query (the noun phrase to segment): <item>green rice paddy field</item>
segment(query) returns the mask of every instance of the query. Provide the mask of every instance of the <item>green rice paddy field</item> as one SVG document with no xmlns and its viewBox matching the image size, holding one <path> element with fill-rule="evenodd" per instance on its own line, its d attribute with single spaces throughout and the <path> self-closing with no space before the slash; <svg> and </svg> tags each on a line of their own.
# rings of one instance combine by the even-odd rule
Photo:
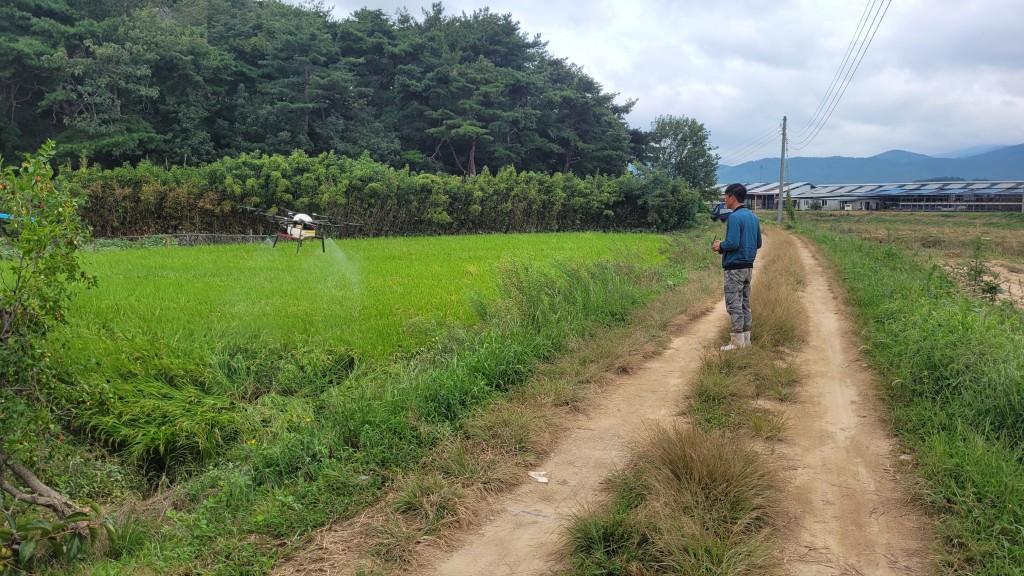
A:
<svg viewBox="0 0 1024 576">
<path fill-rule="evenodd" d="M 54 468 L 75 469 L 54 482 L 73 497 L 97 497 L 110 504 L 137 501 L 121 511 L 122 530 L 103 558 L 97 557 L 89 570 L 96 574 L 177 573 L 262 574 L 291 539 L 359 510 L 404 469 L 415 464 L 470 413 L 525 380 L 539 363 L 556 355 L 572 340 L 623 320 L 667 286 L 684 282 L 689 271 L 709 265 L 706 241 L 698 230 L 687 237 L 592 233 L 372 239 L 328 241 L 326 253 L 310 242 L 297 253 L 291 244 L 101 250 L 84 253 L 84 268 L 99 279 L 98 287 L 78 293 L 68 313 L 68 323 L 49 340 L 66 391 L 60 401 L 65 426 L 90 457 L 62 463 L 56 454 Z"/>
<path fill-rule="evenodd" d="M 99 278 L 99 286 L 76 297 L 70 317 L 71 350 L 77 354 L 122 347 L 122 342 L 159 341 L 162 346 L 208 348 L 226 340 L 266 339 L 270 341 L 319 342 L 350 349 L 356 358 L 377 359 L 421 345 L 433 332 L 422 329 L 423 323 L 468 325 L 477 322 L 472 303 L 494 297 L 498 264 L 511 261 L 546 263 L 588 261 L 630 254 L 651 265 L 665 258 L 659 251 L 666 239 L 658 235 L 578 233 L 363 239 L 329 241 L 323 254 L 318 244 L 307 243 L 297 255 L 292 244 L 227 245 L 190 248 L 103 251 L 86 254 L 84 268 Z"/>
</svg>

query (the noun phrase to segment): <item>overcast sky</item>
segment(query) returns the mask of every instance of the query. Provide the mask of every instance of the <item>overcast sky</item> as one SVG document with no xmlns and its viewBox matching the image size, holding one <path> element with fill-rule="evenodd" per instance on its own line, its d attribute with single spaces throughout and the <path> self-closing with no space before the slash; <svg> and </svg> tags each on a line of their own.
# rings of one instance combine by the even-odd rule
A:
<svg viewBox="0 0 1024 576">
<path fill-rule="evenodd" d="M 1024 10 L 1021 0 L 893 0 L 843 97 L 826 125 L 812 141 L 808 130 L 798 137 L 825 98 L 869 4 L 868 0 L 445 0 L 446 13 L 457 15 L 485 7 L 498 14 L 510 13 L 523 33 L 540 35 L 551 54 L 578 64 L 609 92 L 619 93 L 618 101 L 638 100 L 627 120 L 631 126 L 648 129 L 657 115 L 691 116 L 705 125 L 724 160 L 731 164 L 780 154 L 780 137 L 766 139 L 762 148 L 742 152 L 749 142 L 780 128 L 783 115 L 788 117 L 791 140 L 789 156 L 871 156 L 894 148 L 933 155 L 983 145 L 1024 144 Z M 419 21 L 430 1 L 324 0 L 338 20 L 365 6 L 392 14 L 403 6 Z"/>
</svg>

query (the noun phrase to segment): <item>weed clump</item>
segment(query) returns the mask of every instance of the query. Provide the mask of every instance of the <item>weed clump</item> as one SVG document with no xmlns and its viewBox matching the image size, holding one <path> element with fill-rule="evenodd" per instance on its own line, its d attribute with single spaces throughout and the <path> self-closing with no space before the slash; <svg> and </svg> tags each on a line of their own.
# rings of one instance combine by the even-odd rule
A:
<svg viewBox="0 0 1024 576">
<path fill-rule="evenodd" d="M 634 464 L 612 479 L 613 490 L 612 501 L 602 509 L 576 517 L 568 529 L 568 538 L 574 574 L 771 574 L 774 566 L 767 537 L 773 514 L 772 479 L 761 456 L 744 441 L 732 435 L 675 427 L 655 429 L 634 458 Z"/>
</svg>

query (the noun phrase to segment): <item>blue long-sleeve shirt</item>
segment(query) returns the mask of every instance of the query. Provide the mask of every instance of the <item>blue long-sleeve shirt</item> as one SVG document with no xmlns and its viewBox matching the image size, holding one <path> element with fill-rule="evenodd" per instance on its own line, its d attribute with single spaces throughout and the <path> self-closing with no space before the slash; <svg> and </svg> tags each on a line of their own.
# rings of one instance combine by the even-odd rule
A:
<svg viewBox="0 0 1024 576">
<path fill-rule="evenodd" d="M 753 267 L 757 252 L 762 245 L 762 239 L 758 220 L 754 213 L 744 206 L 740 206 L 729 215 L 727 221 L 727 227 L 725 239 L 720 243 L 720 250 L 722 254 L 722 268 L 727 269 L 740 269 Z"/>
</svg>

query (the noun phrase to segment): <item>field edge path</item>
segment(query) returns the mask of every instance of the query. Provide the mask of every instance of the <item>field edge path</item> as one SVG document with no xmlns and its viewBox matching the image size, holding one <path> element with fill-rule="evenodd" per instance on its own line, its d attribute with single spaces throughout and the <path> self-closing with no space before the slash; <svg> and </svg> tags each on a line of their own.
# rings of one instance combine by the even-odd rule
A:
<svg viewBox="0 0 1024 576">
<path fill-rule="evenodd" d="M 781 520 L 779 550 L 783 573 L 798 576 L 931 574 L 935 568 L 928 520 L 900 480 L 895 440 L 889 433 L 875 386 L 875 376 L 859 356 L 860 340 L 853 334 L 848 312 L 831 284 L 831 275 L 804 238 L 797 237 L 797 247 L 807 272 L 804 300 L 808 315 L 808 341 L 797 357 L 805 373 L 795 401 L 784 406 L 788 427 L 776 449 L 781 477 L 781 501 L 786 503 Z"/>
</svg>

